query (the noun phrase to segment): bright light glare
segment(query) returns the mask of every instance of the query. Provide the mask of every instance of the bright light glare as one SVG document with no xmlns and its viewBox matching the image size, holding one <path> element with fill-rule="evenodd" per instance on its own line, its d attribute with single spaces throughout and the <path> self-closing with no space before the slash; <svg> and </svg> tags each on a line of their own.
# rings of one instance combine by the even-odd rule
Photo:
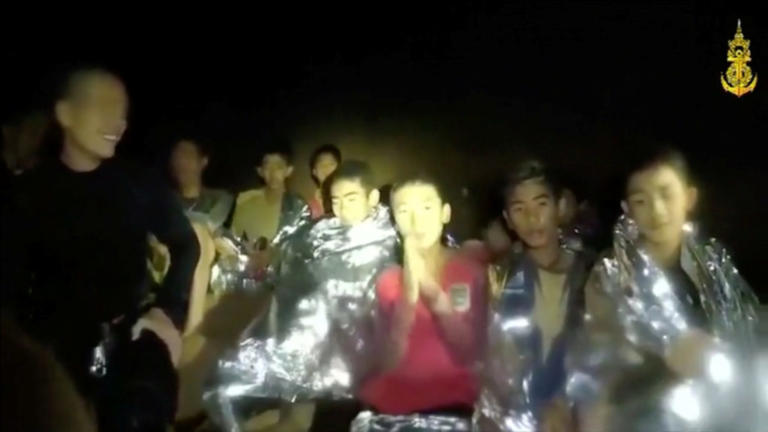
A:
<svg viewBox="0 0 768 432">
<path fill-rule="evenodd" d="M 724 353 L 716 352 L 711 355 L 708 364 L 708 372 L 711 379 L 718 384 L 728 384 L 732 382 L 734 377 L 734 369 L 733 364 L 729 358 Z"/>
<path fill-rule="evenodd" d="M 692 423 L 697 421 L 701 418 L 702 412 L 700 401 L 694 389 L 688 384 L 682 384 L 674 389 L 669 396 L 668 404 L 671 411 L 686 421 Z"/>
<path fill-rule="evenodd" d="M 507 320 L 502 325 L 502 329 L 506 331 L 513 329 L 522 329 L 527 328 L 531 325 L 528 317 L 517 317 Z"/>
</svg>

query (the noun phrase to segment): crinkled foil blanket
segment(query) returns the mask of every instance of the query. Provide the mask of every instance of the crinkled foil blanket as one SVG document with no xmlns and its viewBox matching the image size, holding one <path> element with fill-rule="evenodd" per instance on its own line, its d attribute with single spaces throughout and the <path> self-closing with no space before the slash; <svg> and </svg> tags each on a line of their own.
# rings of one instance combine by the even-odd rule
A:
<svg viewBox="0 0 768 432">
<path fill-rule="evenodd" d="M 569 353 L 568 396 L 586 412 L 603 412 L 601 428 L 606 431 L 643 431 L 666 432 L 697 431 L 750 431 L 767 430 L 765 389 L 760 389 L 761 376 L 757 369 L 756 312 L 757 298 L 738 272 L 726 250 L 715 239 L 702 239 L 693 224 L 685 225 L 680 265 L 697 289 L 700 307 L 688 300 L 638 244 L 638 227 L 627 216 L 620 218 L 614 229 L 613 255 L 599 262 L 600 284 L 615 306 L 621 340 L 599 334 L 585 334 Z M 672 373 L 662 358 L 684 335 L 699 331 L 711 336 L 714 342 L 699 359 L 705 367 L 699 375 L 682 377 Z"/>
<path fill-rule="evenodd" d="M 375 280 L 381 270 L 394 263 L 397 238 L 386 207 L 378 207 L 372 217 L 353 227 L 342 226 L 337 218 L 323 219 L 313 224 L 302 218 L 282 229 L 274 244 L 280 252 L 278 262 L 271 266 L 268 279 L 264 284 L 270 284 L 274 291 L 276 328 L 266 339 L 251 332 L 242 338 L 238 348 L 221 359 L 203 397 L 211 414 L 225 430 L 236 431 L 255 412 L 247 407 L 249 403 L 263 399 L 277 399 L 292 401 L 305 399 L 350 397 L 354 371 L 364 367 L 370 347 L 375 295 Z M 231 282 L 243 285 L 236 272 L 232 272 Z"/>
</svg>

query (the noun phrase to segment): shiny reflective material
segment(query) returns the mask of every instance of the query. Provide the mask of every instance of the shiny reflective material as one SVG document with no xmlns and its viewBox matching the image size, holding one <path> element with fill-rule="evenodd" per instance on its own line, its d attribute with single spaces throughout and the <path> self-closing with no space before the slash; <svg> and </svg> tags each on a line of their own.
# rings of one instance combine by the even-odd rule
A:
<svg viewBox="0 0 768 432">
<path fill-rule="evenodd" d="M 101 337 L 98 345 L 92 349 L 91 363 L 89 367 L 89 371 L 92 376 L 99 378 L 105 377 L 108 371 L 108 359 L 113 347 L 114 343 L 111 330 L 109 325 L 103 322 L 100 327 Z"/>
<path fill-rule="evenodd" d="M 211 270 L 210 290 L 219 295 L 227 292 L 236 291 L 252 291 L 256 286 L 256 280 L 247 273 L 246 269 L 252 250 L 251 246 L 245 242 L 235 238 L 231 233 L 226 232 L 222 233 L 218 241 L 222 242 L 231 253 L 227 254 L 219 254 Z"/>
<path fill-rule="evenodd" d="M 487 350 L 480 373 L 481 387 L 473 418 L 475 429 L 484 432 L 535 432 L 541 428 L 541 411 L 562 393 L 565 378 L 562 361 L 567 344 L 581 323 L 581 306 L 576 299 L 581 298 L 584 283 L 592 263 L 591 256 L 571 249 L 568 244 L 562 244 L 563 253 L 574 256 L 565 281 L 563 296 L 565 302 L 563 328 L 555 339 L 547 356 L 542 355 L 540 330 L 534 319 L 534 306 L 539 275 L 537 266 L 526 256 L 522 247 L 511 255 L 507 261 L 492 269 L 490 276 L 493 291 L 498 293 L 490 309 Z"/>
<path fill-rule="evenodd" d="M 621 217 L 614 230 L 614 257 L 601 260 L 601 284 L 618 308 L 617 315 L 630 341 L 659 354 L 665 353 L 683 332 L 701 325 L 697 312 L 670 284 L 663 272 L 638 245 L 638 229 L 629 217 Z M 726 250 L 715 239 L 701 240 L 692 224 L 686 224 L 681 259 L 682 268 L 698 289 L 702 308 L 705 315 L 705 328 L 719 339 L 753 348 L 757 321 L 756 306 L 759 302 L 756 296 L 740 275 Z"/>
<path fill-rule="evenodd" d="M 212 267 L 210 289 L 216 294 L 221 294 L 232 291 L 254 293 L 264 289 L 265 285 L 263 279 L 274 279 L 274 274 L 270 274 L 257 280 L 255 276 L 249 273 L 247 269 L 250 257 L 255 251 L 260 249 L 258 243 L 251 242 L 246 238 L 238 238 L 232 232 L 222 230 L 217 236 L 217 242 L 221 243 L 230 253 L 220 253 Z M 285 196 L 284 201 L 284 207 L 281 212 L 279 229 L 271 243 L 271 247 L 277 250 L 282 251 L 289 247 L 291 238 L 300 234 L 301 230 L 306 228 L 311 218 L 309 207 L 293 196 Z M 270 271 L 274 273 L 274 266 L 270 266 Z"/>
<path fill-rule="evenodd" d="M 649 431 L 668 432 L 709 430 L 752 431 L 760 430 L 759 417 L 765 413 L 760 405 L 757 385 L 756 296 L 739 274 L 726 250 L 713 239 L 702 239 L 692 224 L 685 224 L 680 265 L 697 290 L 691 294 L 674 285 L 639 244 L 637 226 L 625 215 L 617 223 L 614 230 L 613 255 L 603 259 L 596 268 L 601 288 L 615 308 L 617 339 L 603 328 L 584 335 L 569 353 L 568 395 L 582 407 L 583 417 L 590 418 L 589 428 L 595 430 Z M 687 363 L 685 377 L 672 371 L 669 356 L 694 339 L 706 341 L 689 349 L 681 358 Z M 691 295 L 699 297 L 698 302 L 685 298 Z"/>
<path fill-rule="evenodd" d="M 469 419 L 444 415 L 423 415 L 419 414 L 407 415 L 392 415 L 376 414 L 369 411 L 366 411 L 359 414 L 352 424 L 350 430 L 352 432 L 468 432 L 472 430 Z"/>
<path fill-rule="evenodd" d="M 281 399 L 291 401 L 324 397 L 349 397 L 357 371 L 363 372 L 370 361 L 368 357 L 371 348 L 376 279 L 381 270 L 395 263 L 397 236 L 386 207 L 377 207 L 373 215 L 358 225 L 344 227 L 337 218 L 322 219 L 313 224 L 304 222 L 286 226 L 276 239 L 279 256 L 269 272 L 267 283 L 274 286 L 275 306 L 273 310 L 275 333 L 266 338 L 257 337 L 253 331 L 242 338 L 238 349 L 221 359 L 214 377 L 204 394 L 205 401 L 212 415 L 228 430 L 237 431 L 253 412 L 242 413 L 238 408 L 244 401 L 262 399 Z"/>
<path fill-rule="evenodd" d="M 534 403 L 531 392 L 533 377 L 537 361 L 535 354 L 526 340 L 530 338 L 536 327 L 531 315 L 514 313 L 514 306 L 511 301 L 516 296 L 505 289 L 500 292 L 500 298 L 490 313 L 487 354 L 481 372 L 481 389 L 476 406 L 473 420 L 476 430 L 483 431 L 535 432 L 537 423 L 533 410 Z"/>
</svg>

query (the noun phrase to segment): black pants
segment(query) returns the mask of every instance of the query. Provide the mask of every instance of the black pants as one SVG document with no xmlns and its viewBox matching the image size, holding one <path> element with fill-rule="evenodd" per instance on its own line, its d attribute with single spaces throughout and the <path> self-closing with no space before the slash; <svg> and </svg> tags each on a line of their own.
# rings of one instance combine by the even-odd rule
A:
<svg viewBox="0 0 768 432">
<path fill-rule="evenodd" d="M 98 414 L 100 432 L 166 432 L 168 427 L 173 421 L 175 416 L 178 392 L 178 378 L 165 344 L 153 333 L 145 330 L 135 342 L 122 336 L 108 359 L 107 375 L 96 381 L 94 389 L 95 397 L 94 401 Z"/>
</svg>

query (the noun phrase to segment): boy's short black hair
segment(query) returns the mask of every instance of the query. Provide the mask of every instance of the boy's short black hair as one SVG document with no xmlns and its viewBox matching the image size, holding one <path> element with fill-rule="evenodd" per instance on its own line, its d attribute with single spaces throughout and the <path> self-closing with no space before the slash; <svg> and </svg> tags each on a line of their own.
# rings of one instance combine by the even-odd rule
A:
<svg viewBox="0 0 768 432">
<path fill-rule="evenodd" d="M 401 189 L 406 186 L 418 184 L 433 186 L 442 202 L 446 202 L 446 196 L 440 182 L 434 177 L 425 173 L 419 173 L 417 174 L 403 177 L 401 180 L 393 184 L 390 191 L 390 202 L 392 202 L 395 194 Z"/>
<path fill-rule="evenodd" d="M 502 191 L 504 202 L 506 203 L 509 195 L 516 187 L 530 180 L 539 180 L 549 189 L 555 199 L 559 198 L 562 191 L 562 187 L 554 174 L 548 168 L 545 164 L 536 159 L 527 159 L 517 164 L 513 168 L 507 175 Z"/>
<path fill-rule="evenodd" d="M 369 164 L 363 161 L 357 160 L 349 160 L 342 162 L 326 182 L 330 187 L 336 182 L 342 180 L 358 180 L 365 189 L 369 191 L 376 187 L 376 185 L 372 170 Z"/>
<path fill-rule="evenodd" d="M 691 179 L 691 174 L 688 163 L 682 152 L 672 147 L 652 148 L 647 151 L 638 155 L 632 163 L 630 168 L 625 177 L 624 193 L 626 193 L 630 178 L 637 173 L 652 168 L 662 166 L 667 166 L 673 169 L 680 177 L 683 183 L 689 183 Z"/>
<path fill-rule="evenodd" d="M 293 165 L 293 155 L 291 143 L 287 140 L 283 139 L 276 139 L 269 141 L 263 150 L 259 159 L 259 165 L 263 164 L 265 157 L 269 155 L 278 155 L 285 161 L 287 165 Z"/>
</svg>

